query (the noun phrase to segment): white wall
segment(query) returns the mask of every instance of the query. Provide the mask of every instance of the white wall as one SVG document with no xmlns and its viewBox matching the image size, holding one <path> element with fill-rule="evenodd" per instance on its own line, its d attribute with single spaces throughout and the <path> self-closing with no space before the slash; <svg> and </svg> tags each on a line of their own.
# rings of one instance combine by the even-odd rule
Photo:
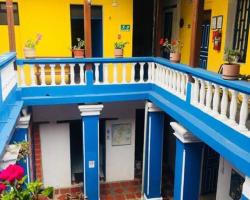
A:
<svg viewBox="0 0 250 200">
<path fill-rule="evenodd" d="M 46 186 L 52 186 L 56 188 L 61 187 L 67 187 L 71 186 L 71 172 L 70 149 L 69 125 L 69 123 L 63 123 L 57 124 L 41 124 L 39 127 L 40 131 L 41 145 L 42 161 L 43 177 L 43 181 Z"/>
<path fill-rule="evenodd" d="M 231 176 L 231 172 L 233 168 L 234 170 L 233 166 L 222 157 L 220 157 L 219 169 L 218 174 L 218 178 L 217 189 L 216 200 L 233 200 L 229 195 L 230 190 Z"/>
</svg>

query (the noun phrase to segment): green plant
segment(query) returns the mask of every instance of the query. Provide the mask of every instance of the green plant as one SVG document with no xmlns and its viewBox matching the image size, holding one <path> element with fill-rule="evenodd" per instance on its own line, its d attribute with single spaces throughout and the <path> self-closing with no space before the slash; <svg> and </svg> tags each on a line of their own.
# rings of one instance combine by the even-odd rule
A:
<svg viewBox="0 0 250 200">
<path fill-rule="evenodd" d="M 28 48 L 35 48 L 38 44 L 41 39 L 42 39 L 42 35 L 41 34 L 37 34 L 36 39 L 32 40 L 34 39 L 30 39 L 25 42 L 25 47 Z"/>
<path fill-rule="evenodd" d="M 126 42 L 118 41 L 114 43 L 114 48 L 117 49 L 124 49 L 125 47 L 128 43 L 129 42 Z"/>
<path fill-rule="evenodd" d="M 17 160 L 19 161 L 26 158 L 30 153 L 30 146 L 29 142 L 23 141 L 19 142 L 13 144 L 17 145 L 20 145 L 20 148 Z"/>
<path fill-rule="evenodd" d="M 45 188 L 41 182 L 36 181 L 28 183 L 26 183 L 27 176 L 24 176 L 24 170 L 21 166 L 17 165 L 9 165 L 8 167 L 0 172 L 0 199 L 3 200 L 38 200 L 40 196 L 45 197 L 52 198 L 53 196 L 53 189 L 54 188 L 50 187 Z"/>
<path fill-rule="evenodd" d="M 75 50 L 84 49 L 85 45 L 85 41 L 80 38 L 75 39 L 77 40 L 77 45 L 74 45 L 72 49 Z"/>
<path fill-rule="evenodd" d="M 230 64 L 237 63 L 241 56 L 241 52 L 238 50 L 233 49 L 229 48 L 226 48 L 224 51 L 224 61 L 227 61 L 229 65 Z"/>
<path fill-rule="evenodd" d="M 167 51 L 171 53 L 180 53 L 182 48 L 183 48 L 183 42 L 182 44 L 180 40 L 174 40 L 170 41 L 167 39 L 161 38 L 159 44 L 160 42 L 161 48 L 162 46 L 163 51 Z"/>
</svg>

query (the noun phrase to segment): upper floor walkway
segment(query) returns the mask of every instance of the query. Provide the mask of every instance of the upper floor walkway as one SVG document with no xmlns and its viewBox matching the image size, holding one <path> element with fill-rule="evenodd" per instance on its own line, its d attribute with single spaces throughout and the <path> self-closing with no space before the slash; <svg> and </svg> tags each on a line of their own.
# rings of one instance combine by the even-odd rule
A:
<svg viewBox="0 0 250 200">
<path fill-rule="evenodd" d="M 227 81 L 222 79 L 220 75 L 202 69 L 194 68 L 181 64 L 172 63 L 165 59 L 152 57 L 130 58 L 97 58 L 79 59 L 69 58 L 47 59 L 16 59 L 15 53 L 9 53 L 0 57 L 1 114 L 0 118 L 0 152 L 2 153 L 15 127 L 16 122 L 23 107 L 41 105 L 70 104 L 76 104 L 141 100 L 151 101 L 161 109 L 180 123 L 202 141 L 210 146 L 228 160 L 246 176 L 250 176 L 250 133 L 248 124 L 250 83 L 241 81 Z"/>
</svg>

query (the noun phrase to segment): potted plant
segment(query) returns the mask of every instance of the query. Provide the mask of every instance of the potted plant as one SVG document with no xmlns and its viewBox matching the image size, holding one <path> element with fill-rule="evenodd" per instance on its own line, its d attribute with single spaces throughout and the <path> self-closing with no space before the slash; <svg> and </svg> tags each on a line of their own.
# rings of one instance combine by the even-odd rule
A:
<svg viewBox="0 0 250 200">
<path fill-rule="evenodd" d="M 117 58 L 122 58 L 123 56 L 125 46 L 129 43 L 128 42 L 118 41 L 114 43 L 114 56 Z"/>
<path fill-rule="evenodd" d="M 85 41 L 80 38 L 75 39 L 77 40 L 77 45 L 73 46 L 72 51 L 75 58 L 82 58 L 84 57 L 84 53 Z"/>
<path fill-rule="evenodd" d="M 239 50 L 236 50 L 228 48 L 224 50 L 224 61 L 226 61 L 220 68 L 219 73 L 222 73 L 222 78 L 228 80 L 237 80 L 239 77 L 240 69 L 240 65 L 237 63 L 239 59 L 241 56 L 241 54 Z"/>
<path fill-rule="evenodd" d="M 181 40 L 174 40 L 170 41 L 167 39 L 164 40 L 163 37 L 160 41 L 160 44 L 163 49 L 163 51 L 166 51 L 170 53 L 170 60 L 175 63 L 179 63 L 181 59 L 181 49 L 183 46 L 183 44 L 179 41 Z"/>
<path fill-rule="evenodd" d="M 9 166 L 0 172 L 0 199 L 3 200 L 47 200 L 53 198 L 53 189 L 54 188 L 50 187 L 45 188 L 41 182 L 36 181 L 28 183 L 25 182 L 27 177 L 25 176 L 24 175 L 24 170 L 21 166 L 17 165 L 9 165 Z"/>
<path fill-rule="evenodd" d="M 41 34 L 37 34 L 36 39 L 34 40 L 30 39 L 25 42 L 24 49 L 23 48 L 24 52 L 24 57 L 27 58 L 34 58 L 36 57 L 36 53 L 35 48 L 38 44 L 41 39 L 42 39 L 42 35 Z"/>
</svg>

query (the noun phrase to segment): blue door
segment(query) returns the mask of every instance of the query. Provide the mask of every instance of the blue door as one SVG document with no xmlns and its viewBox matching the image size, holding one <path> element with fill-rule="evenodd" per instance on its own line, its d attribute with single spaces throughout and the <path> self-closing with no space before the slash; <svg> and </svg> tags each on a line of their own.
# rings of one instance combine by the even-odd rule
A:
<svg viewBox="0 0 250 200">
<path fill-rule="evenodd" d="M 210 26 L 210 21 L 207 21 L 202 24 L 201 32 L 202 30 L 202 36 L 200 52 L 200 58 L 199 67 L 205 69 L 207 69 L 207 62 L 208 54 L 209 42 Z"/>
</svg>

